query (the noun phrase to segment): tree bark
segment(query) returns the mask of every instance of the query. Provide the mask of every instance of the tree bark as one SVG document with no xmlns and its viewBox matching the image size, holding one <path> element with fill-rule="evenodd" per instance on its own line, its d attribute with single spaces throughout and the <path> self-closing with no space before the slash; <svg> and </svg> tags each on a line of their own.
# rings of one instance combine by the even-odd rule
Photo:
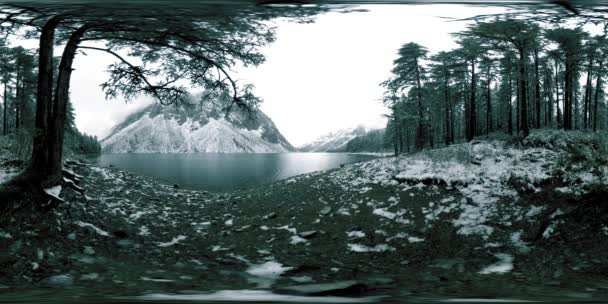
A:
<svg viewBox="0 0 608 304">
<path fill-rule="evenodd" d="M 602 59 L 600 62 L 599 68 L 597 74 L 596 88 L 594 100 L 593 123 L 593 130 L 597 132 L 598 126 L 599 96 L 601 89 L 601 84 L 602 86 L 601 80 L 603 69 L 604 60 Z"/>
<path fill-rule="evenodd" d="M 450 127 L 450 114 L 451 108 L 450 103 L 448 78 L 446 69 L 445 68 L 445 62 L 444 64 L 444 83 L 445 105 L 445 142 L 446 146 L 450 146 L 450 136 L 451 132 Z"/>
<path fill-rule="evenodd" d="M 527 85 L 525 69 L 525 54 L 523 49 L 520 49 L 520 76 L 521 98 L 521 106 L 520 113 L 521 127 L 521 131 L 526 138 L 529 134 L 528 114 L 527 103 Z"/>
<path fill-rule="evenodd" d="M 15 110 L 15 130 L 19 130 L 20 120 L 20 112 L 22 104 L 22 96 L 21 96 L 23 93 L 21 89 L 22 82 L 21 67 L 19 61 L 17 61 L 16 81 L 15 90 L 15 100 L 14 104 Z"/>
<path fill-rule="evenodd" d="M 509 63 L 509 115 L 507 125 L 507 130 L 509 131 L 509 135 L 513 135 L 513 75 L 511 72 L 511 66 Z"/>
<path fill-rule="evenodd" d="M 61 175 L 64 136 L 66 117 L 67 102 L 69 97 L 69 88 L 72 71 L 72 65 L 77 49 L 82 37 L 88 28 L 88 26 L 83 26 L 72 32 L 64 50 L 59 67 L 59 71 L 53 103 L 53 119 L 50 125 L 49 136 L 50 136 L 48 148 L 49 160 L 49 168 L 48 177 L 52 180 L 59 179 Z"/>
<path fill-rule="evenodd" d="M 471 93 L 470 91 L 471 96 L 469 106 L 469 129 L 467 135 L 467 141 L 472 141 L 476 133 L 477 126 L 476 125 L 476 119 L 477 121 L 476 112 L 476 81 L 475 64 L 475 60 L 471 60 Z"/>
<path fill-rule="evenodd" d="M 48 134 L 48 116 L 52 101 L 53 67 L 53 57 L 54 37 L 55 31 L 63 19 L 63 15 L 53 17 L 47 21 L 42 30 L 39 42 L 39 64 L 37 86 L 37 92 L 35 118 L 35 127 L 33 139 L 32 154 L 30 165 L 27 171 L 31 176 L 45 177 L 49 172 L 49 161 L 47 149 L 49 139 Z"/>
<path fill-rule="evenodd" d="M 570 71 L 570 64 L 567 58 L 565 66 L 565 73 L 564 77 L 565 82 L 564 93 L 564 124 L 566 130 L 571 130 L 572 128 L 572 89 Z"/>
<path fill-rule="evenodd" d="M 396 118 L 392 118 L 394 119 L 394 131 L 393 129 L 394 135 L 394 152 L 395 156 L 398 156 L 399 154 L 399 136 L 398 131 L 397 120 Z M 393 112 L 394 114 L 394 111 Z"/>
<path fill-rule="evenodd" d="M 418 124 L 416 132 L 416 146 L 417 150 L 421 150 L 424 146 L 424 139 L 422 138 L 423 134 L 423 119 L 424 121 L 422 105 L 421 86 L 421 78 L 418 64 L 418 60 L 416 59 L 416 70 L 417 92 L 418 114 Z"/>
<path fill-rule="evenodd" d="M 556 117 L 557 127 L 559 128 L 563 128 L 563 123 L 562 110 L 561 112 L 559 105 L 560 101 L 559 82 L 560 84 L 559 77 L 559 64 L 557 59 L 555 59 L 555 77 L 556 97 Z"/>
<path fill-rule="evenodd" d="M 535 111 L 536 117 L 535 122 L 535 126 L 537 129 L 541 127 L 541 98 L 540 87 L 539 66 L 538 49 L 534 47 L 535 81 Z"/>
<path fill-rule="evenodd" d="M 4 79 L 4 81 L 3 86 L 4 84 L 3 104 L 3 135 L 7 135 L 8 133 L 8 122 L 7 118 L 8 108 L 8 98 L 7 81 L 7 77 L 5 74 Z"/>
<path fill-rule="evenodd" d="M 547 71 L 545 76 L 547 97 L 548 98 L 547 103 L 546 121 L 546 125 L 549 127 L 553 127 L 553 92 L 552 79 L 552 74 L 548 63 L 547 62 L 546 71 Z"/>
<path fill-rule="evenodd" d="M 594 58 L 592 55 L 589 60 L 586 83 L 584 99 L 584 109 L 583 116 L 584 128 L 586 129 L 590 128 L 590 116 L 589 118 L 590 112 L 591 94 L 592 73 Z"/>
<path fill-rule="evenodd" d="M 492 118 L 491 93 L 491 83 L 490 68 L 488 68 L 487 75 L 487 90 L 486 95 L 487 93 L 486 100 L 486 135 L 493 131 L 492 122 Z"/>
</svg>

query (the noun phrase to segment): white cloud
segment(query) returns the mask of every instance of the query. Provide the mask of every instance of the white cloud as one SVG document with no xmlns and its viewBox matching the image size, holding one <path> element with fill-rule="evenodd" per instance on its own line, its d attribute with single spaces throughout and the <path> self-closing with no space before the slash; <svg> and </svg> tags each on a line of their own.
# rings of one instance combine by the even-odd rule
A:
<svg viewBox="0 0 608 304">
<path fill-rule="evenodd" d="M 449 34 L 466 28 L 465 22 L 451 22 L 441 18 L 446 16 L 460 18 L 502 11 L 504 8 L 470 7 L 453 5 L 397 6 L 369 6 L 370 12 L 345 14 L 331 13 L 319 16 L 314 24 L 302 24 L 278 22 L 278 40 L 264 50 L 268 61 L 256 68 L 239 69 L 238 78 L 256 84 L 256 93 L 265 100 L 261 107 L 274 121 L 282 133 L 295 145 L 300 145 L 325 133 L 362 124 L 368 126 L 381 127 L 386 123 L 381 115 L 387 112 L 379 100 L 383 92 L 378 84 L 387 78 L 398 48 L 404 43 L 412 41 L 424 45 L 432 52 L 449 49 L 455 46 Z M 90 51 L 88 56 L 79 55 L 75 63 L 71 92 L 77 115 L 77 125 L 82 131 L 102 137 L 108 134 L 109 130 L 132 112 L 150 103 L 150 99 L 141 99 L 129 104 L 116 100 L 106 101 L 100 87 L 106 76 L 105 67 L 114 60 L 110 55 Z"/>
</svg>

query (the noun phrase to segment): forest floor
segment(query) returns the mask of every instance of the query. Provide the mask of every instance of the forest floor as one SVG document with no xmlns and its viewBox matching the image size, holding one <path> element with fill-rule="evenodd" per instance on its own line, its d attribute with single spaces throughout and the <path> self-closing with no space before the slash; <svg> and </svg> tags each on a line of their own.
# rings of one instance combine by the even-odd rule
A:
<svg viewBox="0 0 608 304">
<path fill-rule="evenodd" d="M 487 140 L 409 156 L 384 158 L 345 166 L 335 170 L 302 175 L 259 188 L 225 193 L 185 190 L 113 168 L 100 168 L 82 161 L 71 162 L 68 168 L 81 176 L 86 196 L 64 188 L 60 195 L 67 202 L 45 215 L 33 214 L 0 219 L 0 302 L 32 301 L 84 302 L 103 299 L 129 301 L 157 300 L 327 302 L 427 302 L 461 299 L 521 299 L 553 302 L 608 301 L 608 217 L 601 188 L 608 184 L 608 166 L 595 158 L 602 148 L 591 138 L 557 133 L 532 135 L 523 145 Z M 17 172 L 8 160 L 0 160 L 0 183 Z"/>
</svg>

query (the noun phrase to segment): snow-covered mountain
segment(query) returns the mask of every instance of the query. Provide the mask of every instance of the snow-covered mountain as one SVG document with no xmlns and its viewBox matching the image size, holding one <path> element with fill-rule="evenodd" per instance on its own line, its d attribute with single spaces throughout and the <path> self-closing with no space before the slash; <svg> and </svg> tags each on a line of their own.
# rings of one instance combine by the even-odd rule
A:
<svg viewBox="0 0 608 304">
<path fill-rule="evenodd" d="M 330 133 L 322 136 L 310 143 L 303 145 L 297 149 L 304 152 L 337 152 L 344 151 L 348 142 L 359 136 L 362 136 L 366 134 L 368 130 L 361 126 L 357 126 L 359 127 L 345 129 Z"/>
<path fill-rule="evenodd" d="M 200 105 L 184 107 L 168 106 L 153 104 L 129 116 L 121 123 L 113 128 L 109 136 L 102 140 L 102 153 L 177 153 L 206 152 L 215 153 L 277 153 L 295 151 L 293 147 L 278 130 L 270 118 L 259 110 L 247 111 L 234 106 L 227 116 L 223 108 L 226 104 L 219 101 L 208 101 Z"/>
</svg>

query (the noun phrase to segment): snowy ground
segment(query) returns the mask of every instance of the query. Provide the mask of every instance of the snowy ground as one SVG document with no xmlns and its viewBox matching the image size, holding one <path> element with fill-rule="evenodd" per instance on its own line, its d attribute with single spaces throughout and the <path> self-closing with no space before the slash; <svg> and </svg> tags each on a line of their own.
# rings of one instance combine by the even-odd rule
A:
<svg viewBox="0 0 608 304">
<path fill-rule="evenodd" d="M 150 179 L 113 169 L 82 166 L 71 168 L 84 177 L 85 198 L 66 189 L 60 193 L 67 202 L 45 221 L 33 221 L 16 229 L 10 225 L 0 226 L 0 248 L 11 254 L 0 257 L 0 265 L 15 265 L 0 283 L 10 287 L 28 283 L 34 286 L 78 286 L 124 296 L 144 295 L 142 299 L 183 299 L 179 292 L 185 290 L 218 291 L 191 297 L 196 300 L 224 298 L 226 290 L 271 300 L 280 290 L 340 289 L 348 295 L 390 295 L 398 298 L 436 294 L 506 296 L 607 297 L 608 281 L 601 279 L 608 263 L 603 245 L 608 238 L 608 227 L 600 227 L 603 232 L 583 238 L 560 216 L 569 212 L 572 206 L 563 198 L 574 199 L 584 194 L 592 183 L 606 183 L 605 167 L 590 170 L 582 163 L 574 164 L 566 173 L 561 170 L 567 155 L 563 147 L 549 147 L 546 142 L 537 142 L 525 149 L 509 146 L 505 142 L 491 141 L 468 144 L 406 157 L 378 159 L 370 162 L 347 165 L 337 170 L 303 175 L 259 189 L 219 194 L 175 189 Z M 578 291 L 567 296 L 566 290 Z"/>
</svg>

